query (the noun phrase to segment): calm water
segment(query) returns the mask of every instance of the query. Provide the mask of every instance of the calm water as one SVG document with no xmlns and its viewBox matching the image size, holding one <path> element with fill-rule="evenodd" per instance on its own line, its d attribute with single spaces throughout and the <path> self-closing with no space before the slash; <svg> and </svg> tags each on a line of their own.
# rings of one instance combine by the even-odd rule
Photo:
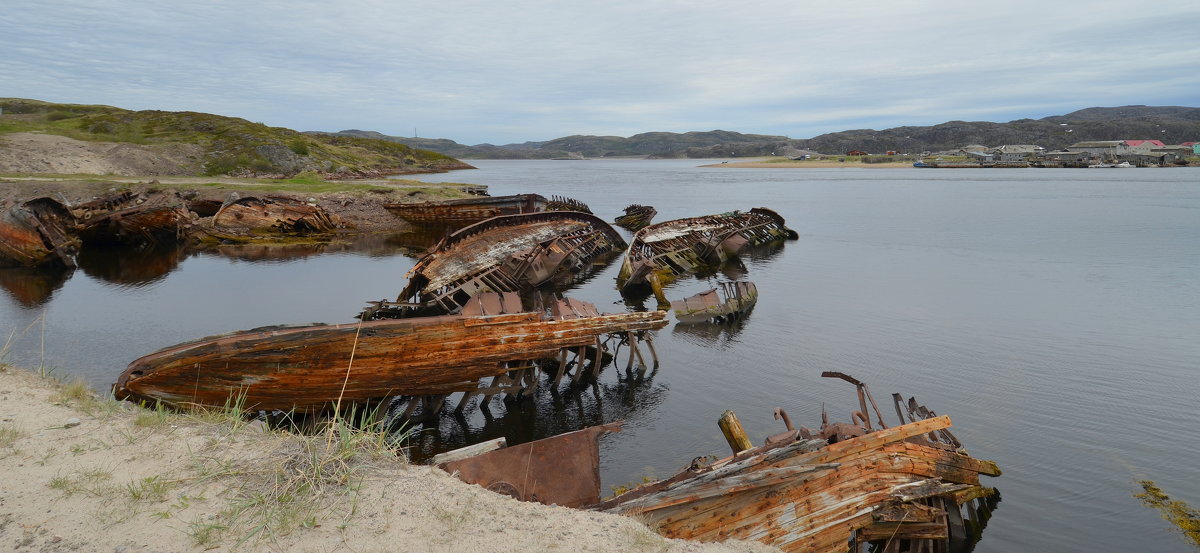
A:
<svg viewBox="0 0 1200 553">
<path fill-rule="evenodd" d="M 577 396 L 550 397 L 510 408 L 493 404 L 494 422 L 477 413 L 462 422 L 449 417 L 419 442 L 423 452 L 502 435 L 521 441 L 623 418 L 626 430 L 601 440 L 604 488 L 649 477 L 668 476 L 698 455 L 728 452 L 714 421 L 725 408 L 734 409 L 757 442 L 782 428 L 770 411 L 782 406 L 798 424 L 817 425 L 823 402 L 835 419 L 846 420 L 853 403 L 853 387 L 818 375 L 824 370 L 843 371 L 866 381 L 881 402 L 894 392 L 915 396 L 933 410 L 953 416 L 957 434 L 975 456 L 997 461 L 1006 473 L 985 483 L 999 487 L 1003 499 L 976 551 L 1191 551 L 1185 542 L 1132 496 L 1137 478 L 1155 479 L 1171 496 L 1200 506 L 1200 408 L 1200 169 L 1123 170 L 700 169 L 697 161 L 479 161 L 480 170 L 425 177 L 433 180 L 488 184 L 493 195 L 529 192 L 575 196 L 609 221 L 631 202 L 654 205 L 660 220 L 762 206 L 778 210 L 802 238 L 744 259 L 746 278 L 757 283 L 762 299 L 743 325 L 715 329 L 667 327 L 656 340 L 664 365 L 648 381 L 632 386 L 607 370 L 599 387 Z M 269 261 L 243 251 L 242 257 L 161 255 L 142 260 L 98 258 L 69 275 L 0 274 L 0 329 L 14 334 L 7 361 L 85 377 L 98 388 L 106 388 L 130 360 L 156 349 L 200 336 L 276 323 L 349 322 L 365 300 L 395 297 L 413 260 L 388 242 L 361 249 Z M 614 289 L 616 263 L 569 294 L 614 312 L 628 308 Z M 669 287 L 668 296 L 677 299 L 711 287 L 712 279 L 691 278 Z"/>
</svg>

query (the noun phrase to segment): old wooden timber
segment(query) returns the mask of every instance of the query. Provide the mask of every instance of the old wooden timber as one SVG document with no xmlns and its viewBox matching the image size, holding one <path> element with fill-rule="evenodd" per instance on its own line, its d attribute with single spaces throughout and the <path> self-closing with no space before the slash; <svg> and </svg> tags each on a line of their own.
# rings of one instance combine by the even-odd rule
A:
<svg viewBox="0 0 1200 553">
<path fill-rule="evenodd" d="M 649 225 L 651 221 L 657 212 L 652 206 L 648 206 L 636 204 L 633 204 L 624 208 L 624 214 L 614 219 L 614 224 L 632 231 L 637 231 Z"/>
<path fill-rule="evenodd" d="M 952 425 L 948 416 L 938 416 L 909 398 L 905 421 L 899 394 L 893 396 L 902 425 L 888 428 L 864 384 L 840 373 L 824 373 L 853 382 L 858 388 L 860 410 L 854 412 L 853 423 L 823 423 L 820 432 L 793 428 L 785 413 L 776 409 L 776 418 L 784 419 L 788 430 L 767 438 L 765 445 L 745 450 L 735 446 L 735 454 L 707 465 L 699 459 L 676 475 L 597 504 L 597 510 L 634 516 L 665 536 L 703 541 L 756 540 L 790 551 L 815 553 L 856 551 L 872 542 L 888 551 L 938 551 L 935 545 L 970 539 L 962 508 L 966 507 L 968 520 L 977 512 L 976 502 L 996 492 L 980 485 L 979 475 L 1000 476 L 996 463 L 970 457 L 948 429 Z M 872 424 L 867 400 L 878 417 L 878 426 Z"/>
<path fill-rule="evenodd" d="M 589 304 L 568 299 L 549 311 L 524 311 L 516 294 L 484 294 L 471 307 L 472 315 L 453 315 L 368 321 L 352 324 L 271 327 L 232 333 L 169 347 L 133 361 L 113 387 L 117 398 L 157 401 L 175 405 L 225 405 L 231 396 L 240 397 L 246 409 L 317 411 L 340 400 L 348 403 L 395 396 L 421 396 L 441 398 L 454 392 L 494 394 L 509 389 L 496 381 L 528 369 L 538 360 L 566 359 L 568 352 L 596 348 L 608 335 L 625 336 L 666 326 L 664 311 L 600 314 Z M 530 371 L 519 375 L 533 379 Z"/>
<path fill-rule="evenodd" d="M 798 237 L 797 233 L 786 227 L 784 219 L 774 211 L 764 208 L 754 208 L 747 212 L 736 211 L 727 213 L 668 221 L 647 226 L 635 234 L 626 252 L 618 278 L 618 287 L 624 290 L 639 285 L 650 285 L 661 305 L 669 304 L 662 292 L 662 286 L 678 277 L 695 271 L 702 267 L 716 265 L 749 247 Z"/>
<path fill-rule="evenodd" d="M 473 297 L 484 291 L 503 292 L 525 292 L 552 280 L 567 282 L 587 273 L 598 258 L 615 253 L 626 244 L 611 226 L 594 215 L 578 212 L 548 211 L 528 214 L 500 216 L 463 228 L 447 237 L 420 260 L 409 273 L 410 280 L 399 295 L 397 303 L 403 305 L 431 306 L 445 313 L 456 313 Z"/>
</svg>

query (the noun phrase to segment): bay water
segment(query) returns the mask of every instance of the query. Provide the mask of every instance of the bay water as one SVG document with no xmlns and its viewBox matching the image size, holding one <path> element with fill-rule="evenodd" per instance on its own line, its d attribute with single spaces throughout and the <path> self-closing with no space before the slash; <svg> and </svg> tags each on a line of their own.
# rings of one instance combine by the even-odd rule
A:
<svg viewBox="0 0 1200 553">
<path fill-rule="evenodd" d="M 517 443 L 615 420 L 626 420 L 625 430 L 600 440 L 604 488 L 671 475 L 698 456 L 729 453 L 715 421 L 724 409 L 734 409 L 756 443 L 784 427 L 770 415 L 779 406 L 798 424 L 817 427 L 824 406 L 832 419 L 846 421 L 856 404 L 852 385 L 820 376 L 821 371 L 842 371 L 868 383 L 892 425 L 891 392 L 904 394 L 953 419 L 955 433 L 974 456 L 997 461 L 1005 475 L 983 482 L 999 489 L 1002 499 L 975 551 L 1190 551 L 1188 544 L 1134 497 L 1139 479 L 1153 479 L 1174 498 L 1200 504 L 1200 169 L 756 169 L 708 167 L 696 160 L 487 161 L 473 161 L 479 170 L 422 176 L 420 180 L 487 184 L 492 195 L 527 193 L 568 196 L 586 202 L 599 217 L 610 221 L 632 202 L 656 207 L 657 221 L 756 207 L 773 208 L 801 235 L 780 248 L 754 252 L 716 274 L 685 278 L 666 288 L 667 297 L 680 299 L 732 278 L 754 281 L 760 292 L 759 303 L 745 320 L 728 326 L 668 326 L 655 339 L 662 366 L 640 382 L 619 380 L 611 368 L 585 393 L 556 396 L 544 391 L 532 403 L 492 405 L 493 416 L 446 417 L 413 444 L 418 456 L 503 435 Z M 162 347 L 213 334 L 280 323 L 351 322 L 366 300 L 394 299 L 416 258 L 394 241 L 377 240 L 355 248 L 301 250 L 282 256 L 163 253 L 86 258 L 75 272 L 41 273 L 0 270 L 0 328 L 8 345 L 4 361 L 66 377 L 81 376 L 104 391 L 131 360 Z M 567 293 L 611 312 L 638 308 L 614 289 L 619 260 Z"/>
</svg>

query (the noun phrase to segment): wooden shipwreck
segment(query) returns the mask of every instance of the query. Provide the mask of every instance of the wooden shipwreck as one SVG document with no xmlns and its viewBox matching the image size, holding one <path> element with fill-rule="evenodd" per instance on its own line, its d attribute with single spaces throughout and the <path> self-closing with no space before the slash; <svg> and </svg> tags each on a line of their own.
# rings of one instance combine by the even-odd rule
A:
<svg viewBox="0 0 1200 553">
<path fill-rule="evenodd" d="M 225 405 L 231 397 L 240 398 L 246 409 L 316 411 L 328 408 L 335 402 L 354 403 L 396 396 L 421 396 L 427 399 L 426 408 L 436 412 L 447 395 L 458 392 L 470 394 L 508 391 L 514 378 L 517 387 L 536 386 L 535 361 L 565 359 L 569 351 L 597 348 L 608 335 L 624 336 L 666 326 L 666 314 L 662 311 L 602 314 L 585 302 L 565 300 L 550 310 L 524 310 L 516 294 L 483 294 L 466 310 L 469 314 L 368 321 L 352 324 L 270 327 L 227 334 L 169 347 L 133 361 L 113 386 L 117 398 L 155 401 L 175 405 Z M 556 364 L 557 376 L 560 380 L 567 364 Z"/>
<path fill-rule="evenodd" d="M 721 282 L 719 287 L 679 300 L 671 301 L 671 308 L 680 323 L 699 323 L 711 321 L 721 323 L 741 318 L 748 314 L 757 301 L 758 291 L 755 283 L 746 281 Z"/>
<path fill-rule="evenodd" d="M 187 237 L 193 221 L 184 201 L 176 192 L 147 189 L 139 190 L 129 189 L 71 207 L 76 220 L 76 232 L 86 246 L 138 248 L 177 244 Z"/>
<path fill-rule="evenodd" d="M 329 233 L 343 225 L 326 210 L 318 205 L 285 196 L 248 196 L 233 199 L 224 203 L 213 216 L 212 227 L 219 234 L 247 235 L 262 234 L 306 235 Z"/>
<path fill-rule="evenodd" d="M 727 213 L 668 221 L 651 225 L 636 232 L 626 252 L 618 278 L 618 287 L 624 290 L 640 285 L 649 285 L 662 306 L 669 304 L 662 292 L 662 286 L 680 276 L 691 273 L 703 267 L 716 265 L 750 247 L 799 237 L 794 231 L 787 228 L 783 217 L 767 208 L 754 208 L 747 212 L 736 211 Z"/>
<path fill-rule="evenodd" d="M 623 228 L 633 231 L 637 231 L 649 225 L 651 221 L 657 212 L 652 206 L 648 206 L 636 204 L 633 204 L 624 208 L 624 214 L 614 219 L 614 224 Z"/>
<path fill-rule="evenodd" d="M 1000 476 L 996 463 L 970 457 L 950 431 L 950 417 L 936 415 L 910 398 L 905 404 L 897 393 L 893 396 L 901 425 L 888 428 L 865 385 L 841 373 L 823 373 L 856 384 L 860 409 L 853 413 L 853 423 L 829 423 L 826 416 L 819 431 L 793 428 L 785 413 L 776 409 L 775 418 L 784 420 L 787 431 L 768 437 L 764 445 L 753 447 L 733 413 L 726 411 L 719 423 L 735 453 L 712 463 L 700 456 L 675 476 L 600 501 L 598 474 L 593 463 L 596 438 L 621 427 L 616 423 L 532 442 L 513 452 L 501 449 L 467 457 L 450 453 L 437 462 L 466 481 L 527 501 L 555 502 L 635 517 L 666 537 L 703 541 L 756 540 L 790 552 L 827 553 L 870 551 L 946 551 L 974 543 L 996 501 L 996 490 L 981 486 L 979 476 Z M 873 425 L 868 400 L 879 420 Z"/>
<path fill-rule="evenodd" d="M 33 267 L 49 263 L 58 263 L 72 268 L 75 264 L 74 256 L 78 253 L 80 242 L 74 234 L 75 217 L 64 204 L 48 197 L 41 197 L 17 204 L 0 214 L 0 266 Z"/>
<path fill-rule="evenodd" d="M 394 304 L 378 303 L 375 316 L 389 316 L 389 308 L 428 307 L 444 313 L 456 313 L 480 292 L 526 292 L 551 281 L 563 283 L 570 282 L 590 273 L 594 262 L 623 248 L 626 243 L 611 226 L 596 216 L 580 212 L 547 212 L 500 216 L 463 228 L 447 237 L 424 256 L 409 273 L 410 279 Z"/>
<path fill-rule="evenodd" d="M 569 198 L 553 196 L 550 200 L 538 194 L 521 194 L 505 196 L 485 197 L 410 203 L 391 203 L 383 206 L 397 216 L 415 225 L 459 228 L 499 216 L 541 212 L 546 211 L 574 211 L 592 213 L 585 203 Z"/>
</svg>

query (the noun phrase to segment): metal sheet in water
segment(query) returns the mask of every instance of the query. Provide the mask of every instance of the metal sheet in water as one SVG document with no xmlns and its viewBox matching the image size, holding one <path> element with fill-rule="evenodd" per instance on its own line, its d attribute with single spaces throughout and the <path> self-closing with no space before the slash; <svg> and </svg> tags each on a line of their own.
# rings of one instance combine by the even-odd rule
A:
<svg viewBox="0 0 1200 553">
<path fill-rule="evenodd" d="M 466 482 L 480 485 L 492 491 L 508 495 L 520 500 L 575 507 L 598 503 L 600 486 L 598 440 L 603 434 L 619 432 L 624 421 L 618 421 L 494 451 L 466 459 L 445 463 L 438 466 Z"/>
</svg>

